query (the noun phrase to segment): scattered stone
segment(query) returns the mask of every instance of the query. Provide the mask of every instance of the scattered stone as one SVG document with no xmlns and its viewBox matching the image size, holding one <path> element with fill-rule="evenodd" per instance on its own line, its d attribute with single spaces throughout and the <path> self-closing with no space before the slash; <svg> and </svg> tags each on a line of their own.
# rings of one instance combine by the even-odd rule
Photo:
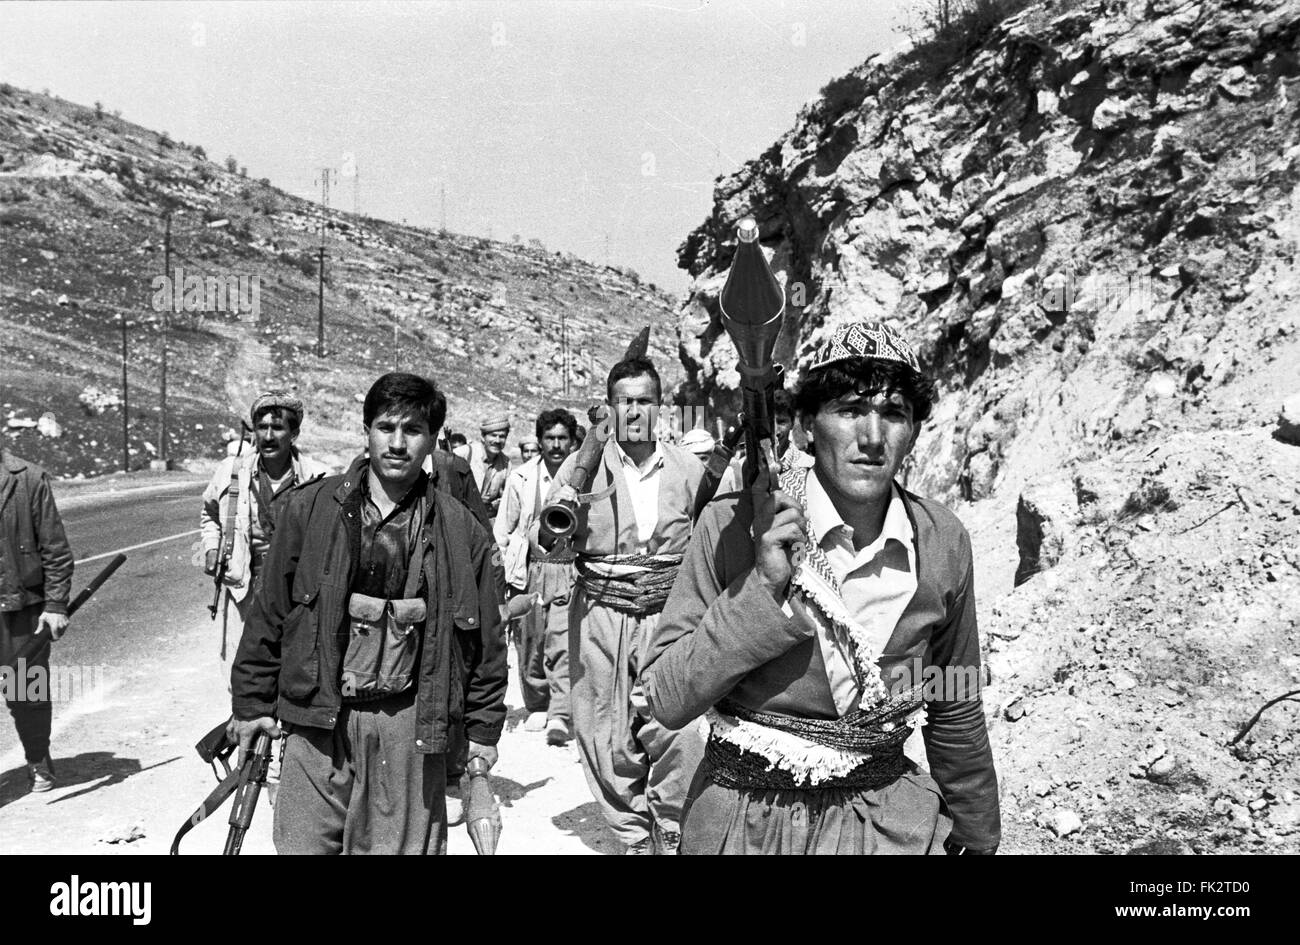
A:
<svg viewBox="0 0 1300 945">
<path fill-rule="evenodd" d="M 1300 445 L 1300 394 L 1294 394 L 1286 399 L 1282 405 L 1277 422 L 1277 427 L 1273 434 L 1275 438 L 1283 442 L 1294 445 Z"/>
<path fill-rule="evenodd" d="M 1146 775 L 1149 780 L 1158 783 L 1166 783 L 1170 782 L 1178 769 L 1177 759 L 1172 754 L 1167 754 L 1153 762 L 1147 769 Z"/>
<path fill-rule="evenodd" d="M 1065 838 L 1082 830 L 1083 824 L 1078 814 L 1071 810 L 1063 808 L 1058 808 L 1045 815 L 1045 826 L 1058 837 Z"/>
<path fill-rule="evenodd" d="M 1008 704 L 1004 710 L 1004 717 L 1007 721 L 1016 722 L 1025 716 L 1025 710 L 1023 702 L 1020 698 L 1017 698 Z"/>
<path fill-rule="evenodd" d="M 1258 812 L 1268 808 L 1268 801 L 1262 798 L 1258 798 L 1250 802 L 1248 806 L 1249 810 L 1253 812 Z"/>
<path fill-rule="evenodd" d="M 1036 779 L 1030 782 L 1029 788 L 1031 793 L 1035 796 L 1040 797 L 1045 797 L 1052 792 L 1052 784 L 1047 779 Z"/>
<path fill-rule="evenodd" d="M 50 438 L 57 438 L 62 436 L 63 430 L 56 420 L 55 415 L 51 412 L 45 412 L 38 420 L 36 424 L 37 432 L 41 435 Z"/>
<path fill-rule="evenodd" d="M 146 837 L 144 829 L 137 823 L 116 826 L 100 838 L 101 842 L 112 844 L 132 843 Z"/>
<path fill-rule="evenodd" d="M 1132 690 L 1138 686 L 1138 681 L 1130 674 L 1122 670 L 1118 670 L 1111 676 L 1111 685 L 1118 691 L 1122 692 Z"/>
<path fill-rule="evenodd" d="M 28 429 L 37 427 L 37 421 L 30 418 L 11 417 L 7 421 L 7 427 L 10 429 Z"/>
</svg>

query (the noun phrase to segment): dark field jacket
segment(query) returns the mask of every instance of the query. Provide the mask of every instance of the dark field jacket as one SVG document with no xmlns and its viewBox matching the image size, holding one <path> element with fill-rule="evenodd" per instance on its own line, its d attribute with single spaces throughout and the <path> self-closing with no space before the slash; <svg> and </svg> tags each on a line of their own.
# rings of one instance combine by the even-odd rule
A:
<svg viewBox="0 0 1300 945">
<path fill-rule="evenodd" d="M 332 730 L 342 703 L 341 662 L 350 633 L 347 606 L 360 552 L 361 477 L 367 474 L 366 462 L 358 461 L 345 473 L 294 488 L 281 514 L 232 670 L 232 708 L 237 720 L 269 715 L 291 724 Z M 497 743 L 505 720 L 506 648 L 500 617 L 500 567 L 493 538 L 465 505 L 449 496 L 439 479 L 446 472 L 436 467 L 427 487 L 427 517 L 420 537 L 426 588 L 427 616 L 417 681 L 416 749 L 429 754 L 447 751 L 448 729 L 463 723 L 469 740 L 489 746 Z"/>
<path fill-rule="evenodd" d="M 5 452 L 0 460 L 0 611 L 11 612 L 39 604 L 50 613 L 66 613 L 73 573 L 73 556 L 54 502 L 48 477 L 42 468 Z"/>
<path fill-rule="evenodd" d="M 725 697 L 750 709 L 809 718 L 835 719 L 838 715 L 811 619 L 786 615 L 756 574 L 750 502 L 734 495 L 715 500 L 703 513 L 646 655 L 643 681 L 654 716 L 668 728 L 681 728 Z M 881 655 L 880 666 L 886 688 L 898 680 L 897 670 L 921 667 L 956 667 L 964 678 L 978 678 L 980 664 L 970 539 L 957 517 L 941 505 L 900 489 L 914 532 L 918 586 Z M 948 701 L 926 700 L 928 723 L 922 728 L 931 775 L 939 786 L 953 818 L 952 840 L 975 849 L 988 850 L 1000 843 L 1000 820 L 998 786 L 980 698 L 974 697 Z"/>
</svg>

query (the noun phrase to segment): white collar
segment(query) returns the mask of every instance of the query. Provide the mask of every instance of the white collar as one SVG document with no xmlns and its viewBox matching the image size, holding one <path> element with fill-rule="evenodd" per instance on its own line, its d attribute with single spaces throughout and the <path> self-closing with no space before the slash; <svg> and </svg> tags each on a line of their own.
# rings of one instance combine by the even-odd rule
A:
<svg viewBox="0 0 1300 945">
<path fill-rule="evenodd" d="M 821 545 L 826 535 L 838 528 L 843 528 L 850 537 L 853 531 L 836 509 L 830 497 L 821 483 L 815 469 L 809 468 L 807 474 L 806 494 L 808 521 L 816 541 Z M 913 530 L 896 484 L 891 484 L 891 495 L 881 532 L 877 539 L 856 554 L 866 560 L 878 553 L 891 537 L 910 547 L 913 539 Z"/>
<path fill-rule="evenodd" d="M 646 470 L 642 471 L 616 440 L 611 439 L 621 464 L 643 478 L 648 476 L 663 465 L 665 455 L 660 442 L 656 440 L 654 446 L 654 450 L 652 454 L 652 461 Z"/>
</svg>

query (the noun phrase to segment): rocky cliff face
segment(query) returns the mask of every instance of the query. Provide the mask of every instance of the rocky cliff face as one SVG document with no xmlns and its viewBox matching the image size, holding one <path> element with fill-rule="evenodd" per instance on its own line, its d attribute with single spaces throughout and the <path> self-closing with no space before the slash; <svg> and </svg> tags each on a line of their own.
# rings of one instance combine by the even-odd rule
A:
<svg viewBox="0 0 1300 945">
<path fill-rule="evenodd" d="M 154 280 L 164 275 L 164 211 L 172 215 L 173 276 L 199 280 L 193 305 L 182 292 L 168 331 L 168 457 L 202 462 L 224 452 L 223 438 L 261 388 L 296 388 L 308 407 L 302 445 L 338 462 L 350 458 L 358 444 L 361 396 L 377 376 L 396 367 L 432 375 L 449 395 L 449 425 L 475 436 L 479 419 L 506 411 L 514 417 L 516 435 L 529 430 L 539 410 L 558 404 L 584 408 L 589 390 L 603 396 L 603 373 L 644 323 L 671 324 L 670 298 L 628 272 L 543 249 L 409 227 L 323 208 L 217 165 L 198 150 L 95 109 L 0 85 L 0 413 L 5 446 L 63 476 L 122 469 L 121 316 L 128 319 L 129 400 L 128 461 L 134 469 L 159 456 L 162 321 Z M 322 226 L 326 253 L 325 297 L 326 357 L 316 357 L 318 260 Z M 678 379 L 670 329 L 652 333 L 652 348 L 670 383 Z M 209 292 L 206 279 L 222 280 L 222 292 Z M 569 361 L 563 361 L 562 329 L 568 333 Z M 566 368 L 572 396 L 560 395 Z"/>
<path fill-rule="evenodd" d="M 714 214 L 678 251 L 695 282 L 678 318 L 688 395 L 734 406 L 735 354 L 719 323 L 717 301 L 740 216 L 755 215 L 793 312 L 777 354 L 795 369 L 832 324 L 855 317 L 888 320 L 914 340 L 943 392 L 907 472 L 909 486 L 958 506 L 980 549 L 981 614 L 994 682 L 988 702 L 1003 772 L 1008 844 L 1022 850 L 1062 841 L 1096 850 L 1123 850 L 1165 837 L 1173 850 L 1300 846 L 1295 704 L 1280 702 L 1230 750 L 1227 743 L 1265 700 L 1300 686 L 1300 640 L 1294 603 L 1300 598 L 1300 451 L 1277 416 L 1300 382 L 1300 4 L 1278 0 L 1211 2 L 1069 2 L 1033 6 L 997 25 L 971 56 L 936 75 L 932 51 L 920 46 L 873 59 L 827 87 L 786 135 L 716 189 Z"/>
</svg>

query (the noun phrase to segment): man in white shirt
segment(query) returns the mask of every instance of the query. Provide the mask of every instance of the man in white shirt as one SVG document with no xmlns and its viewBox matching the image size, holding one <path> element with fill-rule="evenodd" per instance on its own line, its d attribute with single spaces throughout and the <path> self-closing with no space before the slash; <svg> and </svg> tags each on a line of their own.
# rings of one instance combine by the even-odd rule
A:
<svg viewBox="0 0 1300 945">
<path fill-rule="evenodd" d="M 705 470 L 689 451 L 655 438 L 661 390 L 659 378 L 651 361 L 639 358 L 620 362 L 611 371 L 606 385 L 614 429 L 598 428 L 590 433 L 606 441 L 578 509 L 574 546 L 578 577 L 570 606 L 571 704 L 575 735 L 587 780 L 612 830 L 631 854 L 677 853 L 684 799 L 703 754 L 703 739 L 696 725 L 677 730 L 663 726 L 651 716 L 640 682 L 642 657 L 691 536 L 693 500 Z M 577 457 L 569 457 L 548 500 L 580 500 L 568 482 Z"/>
<path fill-rule="evenodd" d="M 516 647 L 517 667 L 524 706 L 530 713 L 524 728 L 529 731 L 546 730 L 548 744 L 563 745 L 570 739 L 568 644 L 568 609 L 571 576 L 558 588 L 545 580 L 546 555 L 530 553 L 528 533 L 537 519 L 560 468 L 575 446 L 577 417 L 561 407 L 543 412 L 536 420 L 536 436 L 542 452 L 509 474 L 493 531 L 502 554 L 510 595 L 534 594 L 537 598 L 531 609 L 512 626 Z"/>
</svg>

